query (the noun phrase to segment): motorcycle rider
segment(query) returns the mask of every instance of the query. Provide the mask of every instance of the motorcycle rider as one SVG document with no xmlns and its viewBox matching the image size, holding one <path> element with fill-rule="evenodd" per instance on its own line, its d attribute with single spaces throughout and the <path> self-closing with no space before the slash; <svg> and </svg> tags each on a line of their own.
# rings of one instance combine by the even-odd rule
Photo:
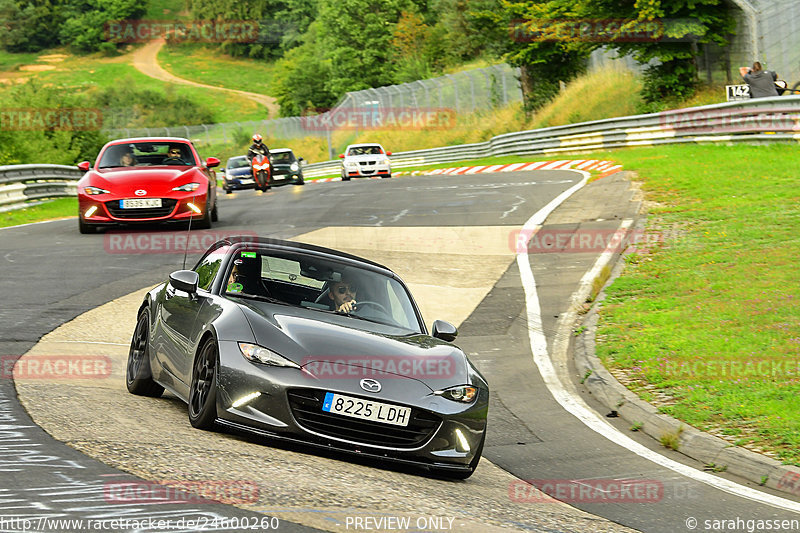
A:
<svg viewBox="0 0 800 533">
<path fill-rule="evenodd" d="M 249 147 L 248 154 L 248 159 L 252 160 L 255 155 L 263 155 L 269 157 L 270 153 L 268 147 L 263 143 L 261 135 L 256 133 L 252 136 L 253 144 Z"/>
<path fill-rule="evenodd" d="M 247 156 L 251 163 L 256 156 L 261 155 L 265 156 L 269 162 L 270 154 L 268 147 L 263 143 L 261 135 L 256 133 L 252 136 L 253 143 L 249 148 Z M 253 177 L 256 182 L 256 188 L 264 187 L 269 190 L 269 183 L 264 184 L 260 184 L 255 169 L 253 169 Z"/>
</svg>

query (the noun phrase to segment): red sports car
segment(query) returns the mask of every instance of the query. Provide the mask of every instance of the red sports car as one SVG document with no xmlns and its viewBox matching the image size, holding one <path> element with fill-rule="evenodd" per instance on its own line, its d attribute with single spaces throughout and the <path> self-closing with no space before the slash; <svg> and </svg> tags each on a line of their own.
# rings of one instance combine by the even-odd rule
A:
<svg viewBox="0 0 800 533">
<path fill-rule="evenodd" d="M 185 138 L 131 138 L 111 141 L 102 148 L 93 167 L 88 161 L 80 163 L 77 167 L 87 172 L 78 183 L 79 229 L 81 233 L 93 233 L 98 227 L 144 223 L 191 221 L 194 228 L 207 229 L 217 218 L 216 176 L 213 167 L 219 166 L 219 159 L 211 157 L 202 162 L 190 141 Z"/>
</svg>

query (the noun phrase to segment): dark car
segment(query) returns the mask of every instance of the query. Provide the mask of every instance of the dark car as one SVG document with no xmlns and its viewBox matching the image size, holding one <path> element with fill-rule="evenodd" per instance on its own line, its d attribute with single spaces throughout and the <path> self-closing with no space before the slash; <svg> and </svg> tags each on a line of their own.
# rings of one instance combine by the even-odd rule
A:
<svg viewBox="0 0 800 533">
<path fill-rule="evenodd" d="M 235 190 L 250 189 L 254 189 L 256 185 L 253 175 L 250 162 L 247 156 L 236 156 L 228 159 L 223 178 L 223 188 L 227 194 Z"/>
<path fill-rule="evenodd" d="M 93 166 L 87 160 L 77 166 L 86 173 L 77 183 L 79 229 L 80 233 L 91 233 L 101 227 L 150 223 L 194 221 L 193 226 L 197 228 L 210 228 L 213 221 L 217 221 L 216 175 L 213 168 L 219 165 L 218 158 L 209 158 L 202 162 L 190 141 L 182 138 L 133 138 L 111 141 L 102 148 Z"/>
<path fill-rule="evenodd" d="M 270 150 L 270 158 L 272 165 L 272 185 L 279 185 L 289 183 L 293 183 L 299 185 L 303 185 L 304 181 L 301 163 L 303 159 L 297 158 L 291 149 L 285 148 Z"/>
<path fill-rule="evenodd" d="M 188 418 L 194 427 L 206 429 L 219 426 L 278 439 L 414 465 L 454 478 L 470 477 L 479 462 L 485 438 L 489 391 L 486 381 L 459 348 L 451 344 L 458 332 L 450 323 L 435 321 L 430 336 L 407 286 L 392 272 L 379 264 L 337 251 L 296 242 L 239 237 L 214 243 L 193 269 L 173 272 L 167 281 L 149 292 L 141 305 L 129 355 L 125 379 L 130 393 L 158 397 L 166 388 L 188 403 Z M 348 312 L 333 310 L 341 300 L 353 305 Z"/>
</svg>

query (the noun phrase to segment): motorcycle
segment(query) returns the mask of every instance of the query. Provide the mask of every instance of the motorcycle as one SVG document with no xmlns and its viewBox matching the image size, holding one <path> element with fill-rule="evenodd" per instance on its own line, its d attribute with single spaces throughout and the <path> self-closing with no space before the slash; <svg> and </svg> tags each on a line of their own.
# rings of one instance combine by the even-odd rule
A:
<svg viewBox="0 0 800 533">
<path fill-rule="evenodd" d="M 257 190 L 266 191 L 271 188 L 271 175 L 272 171 L 270 162 L 267 156 L 260 154 L 256 154 L 251 161 L 251 165 L 253 176 L 255 180 Z"/>
</svg>

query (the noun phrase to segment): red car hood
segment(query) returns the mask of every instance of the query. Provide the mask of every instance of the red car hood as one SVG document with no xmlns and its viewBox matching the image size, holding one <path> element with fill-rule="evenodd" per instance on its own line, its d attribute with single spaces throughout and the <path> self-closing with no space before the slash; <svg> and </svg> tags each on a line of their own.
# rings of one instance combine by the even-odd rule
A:
<svg viewBox="0 0 800 533">
<path fill-rule="evenodd" d="M 91 173 L 88 184 L 105 189 L 118 196 L 132 197 L 143 196 L 163 196 L 173 193 L 172 189 L 192 182 L 207 183 L 207 178 L 194 167 L 189 168 L 183 167 L 154 167 L 145 169 L 102 169 Z M 136 190 L 145 190 L 147 195 L 135 195 Z M 200 194 L 205 193 L 206 187 L 201 187 L 197 190 Z"/>
</svg>

